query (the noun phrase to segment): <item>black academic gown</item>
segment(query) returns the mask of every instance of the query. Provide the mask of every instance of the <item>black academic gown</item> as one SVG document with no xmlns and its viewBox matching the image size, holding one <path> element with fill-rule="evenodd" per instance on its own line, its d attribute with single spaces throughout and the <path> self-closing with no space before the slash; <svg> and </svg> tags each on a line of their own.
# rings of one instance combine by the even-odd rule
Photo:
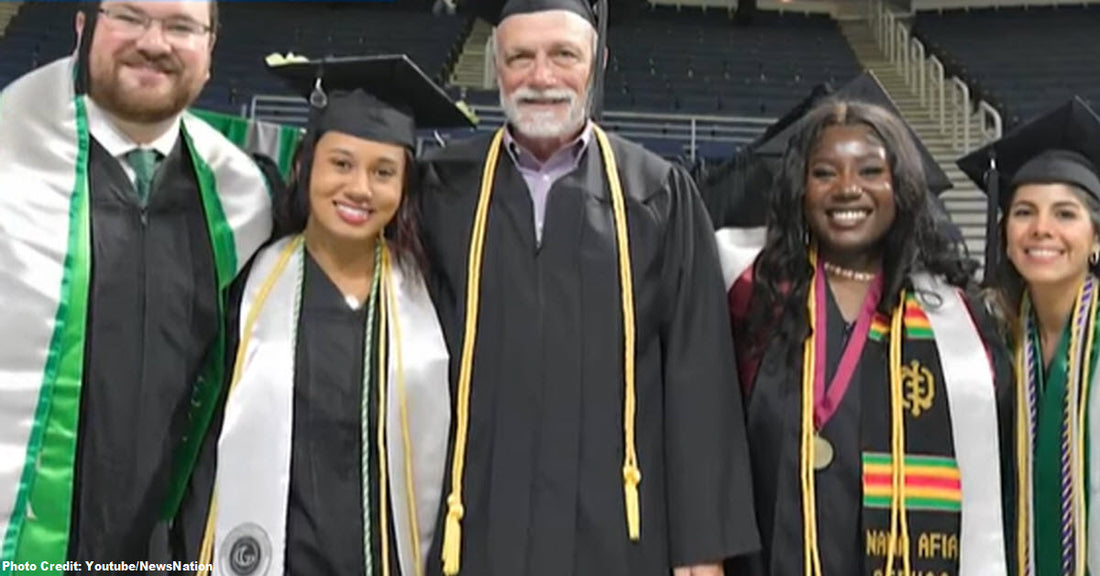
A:
<svg viewBox="0 0 1100 576">
<path fill-rule="evenodd" d="M 193 387 L 216 338 L 218 327 L 217 287 L 212 246 L 191 159 L 181 138 L 173 152 L 161 164 L 145 210 L 138 205 L 132 184 L 117 160 L 93 140 L 89 162 L 92 263 L 74 494 L 69 554 L 70 560 L 133 561 L 148 559 L 150 537 L 168 492 L 176 451 L 189 425 L 188 415 Z"/>
<path fill-rule="evenodd" d="M 350 308 L 344 297 L 307 252 L 295 361 L 294 392 L 294 414 L 287 530 L 286 567 L 288 576 L 335 575 L 364 575 L 361 463 L 361 396 L 363 387 L 365 334 L 368 311 L 365 305 L 357 310 Z M 372 553 L 374 573 L 366 576 L 382 575 L 381 539 L 378 528 L 379 492 L 377 482 L 371 482 Z M 371 361 L 369 425 L 372 440 L 376 437 L 378 419 L 375 351 Z M 392 525 L 389 537 L 390 575 L 400 576 Z M 369 446 L 371 477 L 377 478 L 379 463 L 376 443 L 372 441 Z M 377 316 L 374 330 L 374 346 L 377 351 Z"/>
<path fill-rule="evenodd" d="M 792 358 L 777 338 L 766 350 L 747 400 L 747 421 L 762 549 L 757 557 L 736 564 L 737 574 L 752 576 L 799 576 L 803 575 L 802 522 L 799 478 L 801 353 Z M 865 545 L 862 526 L 863 494 L 862 490 L 861 387 L 880 384 L 860 377 L 861 367 L 857 365 L 849 389 L 820 433 L 834 446 L 833 464 L 815 474 L 818 526 L 818 544 L 823 574 L 857 576 L 864 573 Z M 997 394 L 1001 443 L 1005 443 L 1010 428 L 1012 367 L 1006 350 L 1000 343 L 989 316 L 979 307 L 971 306 L 970 311 L 992 356 Z M 830 382 L 837 369 L 852 327 L 846 323 L 830 289 L 827 293 L 827 319 L 826 382 Z M 1002 494 L 1011 495 L 1013 483 L 1002 473 Z"/>
<path fill-rule="evenodd" d="M 710 221 L 688 175 L 639 147 L 612 135 L 627 210 L 636 310 L 637 451 L 640 465 L 641 541 L 633 544 L 628 538 L 623 495 L 623 338 L 617 255 L 610 198 L 597 143 L 593 141 L 576 170 L 557 181 L 548 195 L 542 242 L 536 245 L 532 204 L 528 188 L 507 154 L 501 154 L 488 218 L 464 480 L 461 574 L 483 576 L 665 576 L 672 566 L 712 562 L 754 550 L 757 546 L 739 389 L 736 378 L 723 288 Z M 435 271 L 429 281 L 452 359 L 452 385 L 457 381 L 465 313 L 467 254 L 488 136 L 450 145 L 427 159 L 421 206 L 426 247 Z M 429 575 L 441 573 L 442 517 L 428 562 Z M 450 491 L 450 466 L 443 494 Z"/>
</svg>

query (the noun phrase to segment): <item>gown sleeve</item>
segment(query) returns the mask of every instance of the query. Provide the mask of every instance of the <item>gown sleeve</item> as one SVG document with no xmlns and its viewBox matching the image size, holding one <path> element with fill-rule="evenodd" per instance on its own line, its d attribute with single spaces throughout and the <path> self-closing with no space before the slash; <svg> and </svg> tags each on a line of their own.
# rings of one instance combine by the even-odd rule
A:
<svg viewBox="0 0 1100 576">
<path fill-rule="evenodd" d="M 671 299 L 664 326 L 666 418 L 667 474 L 669 506 L 670 557 L 674 566 L 709 563 L 753 552 L 760 546 L 755 519 L 741 392 L 736 373 L 726 293 L 720 269 L 712 226 L 693 182 L 682 170 L 674 169 L 669 181 L 672 204 L 666 240 L 666 273 Z"/>
</svg>

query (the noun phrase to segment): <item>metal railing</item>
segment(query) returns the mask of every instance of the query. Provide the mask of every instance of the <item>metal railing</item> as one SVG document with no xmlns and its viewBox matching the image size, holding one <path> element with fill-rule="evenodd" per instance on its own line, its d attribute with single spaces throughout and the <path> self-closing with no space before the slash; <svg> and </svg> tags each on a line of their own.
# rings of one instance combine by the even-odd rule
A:
<svg viewBox="0 0 1100 576">
<path fill-rule="evenodd" d="M 482 89 L 490 89 L 496 87 L 496 76 L 494 63 L 496 58 L 495 53 L 495 43 L 493 40 L 493 33 L 487 38 L 484 52 L 485 56 L 483 64 Z"/>
<path fill-rule="evenodd" d="M 944 136 L 950 136 L 952 147 L 961 152 L 967 152 L 1001 136 L 1003 129 L 1002 119 L 998 111 L 991 105 L 983 101 L 973 102 L 968 85 L 959 77 L 947 77 L 942 61 L 935 56 L 929 56 L 925 47 L 899 19 L 899 14 L 893 13 L 883 0 L 870 0 L 869 19 L 875 41 L 890 63 L 905 80 L 911 91 L 916 94 L 921 105 L 926 107 L 930 118 Z M 975 109 L 981 122 L 981 127 L 975 138 L 971 128 Z"/>
<path fill-rule="evenodd" d="M 700 145 L 707 143 L 731 144 L 737 147 L 751 142 L 777 119 L 770 117 L 731 117 L 700 115 L 662 114 L 637 112 L 606 111 L 601 122 L 601 126 L 624 137 L 634 139 L 658 139 L 679 144 L 684 155 L 694 162 L 697 158 Z M 292 125 L 304 125 L 308 118 L 308 106 L 305 98 L 268 95 L 257 95 L 252 98 L 247 114 L 250 118 Z M 472 109 L 480 120 L 478 130 L 492 130 L 504 123 L 504 114 L 499 106 L 473 105 Z M 438 143 L 443 138 L 438 134 L 424 137 L 426 146 Z"/>
<path fill-rule="evenodd" d="M 911 73 L 907 77 L 913 91 L 918 94 L 922 105 L 926 105 L 924 92 L 926 83 L 927 69 L 924 46 L 917 38 L 911 38 L 910 43 L 910 54 L 912 65 Z"/>
<path fill-rule="evenodd" d="M 1003 132 L 1002 118 L 998 111 L 985 101 L 980 101 L 978 108 L 981 130 L 980 136 L 982 142 L 987 142 L 999 139 Z"/>
<path fill-rule="evenodd" d="M 967 152 L 971 149 L 970 145 L 971 141 L 970 136 L 971 119 L 970 96 L 969 87 L 960 78 L 952 77 L 951 82 L 953 90 L 951 92 L 952 114 L 951 124 L 952 144 L 955 149 Z"/>
</svg>

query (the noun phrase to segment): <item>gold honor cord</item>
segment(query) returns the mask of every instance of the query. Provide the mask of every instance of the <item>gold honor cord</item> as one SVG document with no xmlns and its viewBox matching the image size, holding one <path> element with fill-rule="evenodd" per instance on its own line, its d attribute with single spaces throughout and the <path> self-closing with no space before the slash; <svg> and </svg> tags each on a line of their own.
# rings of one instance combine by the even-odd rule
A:
<svg viewBox="0 0 1100 576">
<path fill-rule="evenodd" d="M 448 498 L 442 550 L 443 571 L 446 576 L 456 576 L 460 571 L 461 523 L 464 513 L 462 498 L 462 483 L 469 422 L 469 400 L 479 309 L 480 275 L 490 199 L 503 136 L 503 127 L 493 136 L 485 162 L 469 248 L 464 336 L 459 378 L 451 488 Z M 623 481 L 628 534 L 632 542 L 640 539 L 640 506 L 638 492 L 641 474 L 637 461 L 634 430 L 636 409 L 634 348 L 635 336 L 633 289 L 624 198 L 615 158 L 606 134 L 594 123 L 592 128 L 600 148 L 611 196 L 615 223 L 623 317 L 624 347 L 624 409 L 623 416 L 624 446 Z"/>
<path fill-rule="evenodd" d="M 903 323 L 906 295 L 903 289 L 899 296 L 899 302 L 892 316 L 889 346 L 892 443 L 892 453 L 891 466 L 893 489 L 891 511 L 891 526 L 886 563 L 885 576 L 892 576 L 895 556 L 895 552 L 902 554 L 903 574 L 907 576 L 911 573 L 906 505 L 905 462 L 905 440 L 904 413 L 901 372 L 902 360 L 902 341 L 904 328 Z M 901 550 L 897 551 L 896 546 L 900 544 Z M 900 542 L 897 536 L 900 527 Z"/>
<path fill-rule="evenodd" d="M 396 313 L 389 315 L 390 310 L 397 310 L 392 284 L 391 259 L 383 237 L 379 239 L 383 242 L 382 256 L 381 311 L 378 354 L 379 373 L 378 437 L 380 492 L 379 505 L 382 564 L 383 576 L 390 575 L 387 485 L 385 440 L 386 364 L 387 328 L 392 321 L 394 329 L 394 350 L 403 442 L 405 450 L 406 489 L 410 519 L 410 532 L 416 576 L 421 576 L 419 531 L 414 490 L 415 482 L 412 465 L 412 451 L 409 427 L 407 399 L 405 394 L 400 324 Z M 233 376 L 229 391 L 230 395 L 239 381 L 254 325 L 273 286 L 285 269 L 290 258 L 303 242 L 303 238 L 300 234 L 283 249 L 275 266 L 262 285 L 246 320 L 242 338 L 236 354 Z M 208 574 L 206 567 L 212 565 L 217 497 L 216 491 L 212 496 L 200 554 L 200 567 L 197 573 L 202 576 Z"/>
<path fill-rule="evenodd" d="M 390 310 L 396 311 L 390 318 L 393 329 L 395 371 L 404 453 L 405 483 L 409 520 L 410 539 L 415 569 L 414 576 L 422 576 L 423 572 L 416 499 L 414 489 L 413 449 L 410 432 L 407 397 L 403 370 L 402 333 L 394 290 L 390 272 L 391 262 L 388 251 L 384 251 L 383 285 L 387 287 L 385 301 Z"/>
<path fill-rule="evenodd" d="M 379 528 L 382 562 L 382 576 L 390 576 L 389 547 L 389 532 L 387 520 L 388 506 L 388 482 L 385 434 L 386 410 L 386 387 L 387 331 L 389 316 L 388 299 L 392 290 L 389 265 L 388 250 L 382 249 L 382 268 L 383 280 L 380 284 L 379 307 L 380 316 L 377 355 L 377 376 L 378 396 L 377 419 L 377 436 L 376 440 L 379 460 L 378 470 L 379 484 L 379 498 L 378 502 Z M 363 483 L 369 480 L 363 477 Z M 367 330 L 374 330 L 369 325 Z"/>
<path fill-rule="evenodd" d="M 816 294 L 815 283 L 811 277 L 808 288 L 807 307 L 810 332 L 805 339 L 803 352 L 801 421 L 801 451 L 800 470 L 803 516 L 803 545 L 804 575 L 809 576 L 821 576 L 822 571 L 819 551 L 817 547 L 816 498 L 815 473 L 813 466 L 815 447 L 813 439 L 814 423 L 813 417 L 815 392 L 814 387 L 815 345 Z M 816 271 L 817 256 L 816 249 L 811 246 L 808 255 L 811 268 Z"/>
<path fill-rule="evenodd" d="M 802 376 L 800 451 L 800 477 L 803 520 L 803 563 L 805 576 L 823 576 L 817 537 L 816 492 L 814 462 L 815 455 L 814 432 L 814 367 L 816 362 L 814 340 L 816 329 L 816 291 L 812 279 L 808 287 L 807 307 L 810 332 L 804 342 Z M 898 551 L 899 531 L 904 574 L 910 576 L 908 527 L 905 498 L 904 427 L 901 378 L 901 352 L 905 296 L 902 290 L 898 306 L 892 316 L 889 346 L 891 410 L 892 495 L 891 502 L 891 526 L 885 575 L 893 575 L 893 558 Z M 817 256 L 816 249 L 811 246 L 808 253 L 810 266 L 816 271 Z"/>
<path fill-rule="evenodd" d="M 1086 438 L 1085 434 L 1087 418 L 1086 408 L 1090 394 L 1088 388 L 1091 381 L 1092 365 L 1092 354 L 1096 324 L 1096 314 L 1098 299 L 1094 293 L 1087 312 L 1086 337 L 1085 348 L 1080 356 L 1082 364 L 1079 380 L 1083 387 L 1074 387 L 1078 398 L 1078 415 L 1076 440 L 1078 448 L 1074 460 L 1076 471 L 1074 475 L 1074 486 L 1076 519 L 1076 543 L 1075 547 L 1076 561 L 1076 569 L 1079 576 L 1084 576 L 1087 572 L 1087 553 L 1088 543 L 1086 511 L 1087 509 L 1085 480 L 1087 476 L 1086 467 Z"/>
<path fill-rule="evenodd" d="M 1017 496 L 1016 501 L 1017 523 L 1017 559 L 1018 571 L 1021 576 L 1029 576 L 1031 571 L 1030 562 L 1031 534 L 1030 526 L 1031 498 L 1031 484 L 1029 480 L 1032 455 L 1031 436 L 1030 432 L 1031 422 L 1026 386 L 1030 376 L 1025 358 L 1025 350 L 1030 344 L 1027 332 L 1027 319 L 1030 312 L 1026 293 L 1021 300 L 1015 353 L 1016 375 L 1016 424 Z"/>
</svg>

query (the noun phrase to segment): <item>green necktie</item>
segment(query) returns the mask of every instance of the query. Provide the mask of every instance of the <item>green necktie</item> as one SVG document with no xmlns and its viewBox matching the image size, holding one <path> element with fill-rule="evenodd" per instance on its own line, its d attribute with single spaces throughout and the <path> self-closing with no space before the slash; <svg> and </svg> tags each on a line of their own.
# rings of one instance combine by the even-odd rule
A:
<svg viewBox="0 0 1100 576">
<path fill-rule="evenodd" d="M 160 154 L 156 150 L 148 149 L 135 149 L 126 154 L 126 160 L 135 172 L 135 187 L 139 203 L 142 207 L 147 205 L 155 172 L 160 159 Z"/>
</svg>

